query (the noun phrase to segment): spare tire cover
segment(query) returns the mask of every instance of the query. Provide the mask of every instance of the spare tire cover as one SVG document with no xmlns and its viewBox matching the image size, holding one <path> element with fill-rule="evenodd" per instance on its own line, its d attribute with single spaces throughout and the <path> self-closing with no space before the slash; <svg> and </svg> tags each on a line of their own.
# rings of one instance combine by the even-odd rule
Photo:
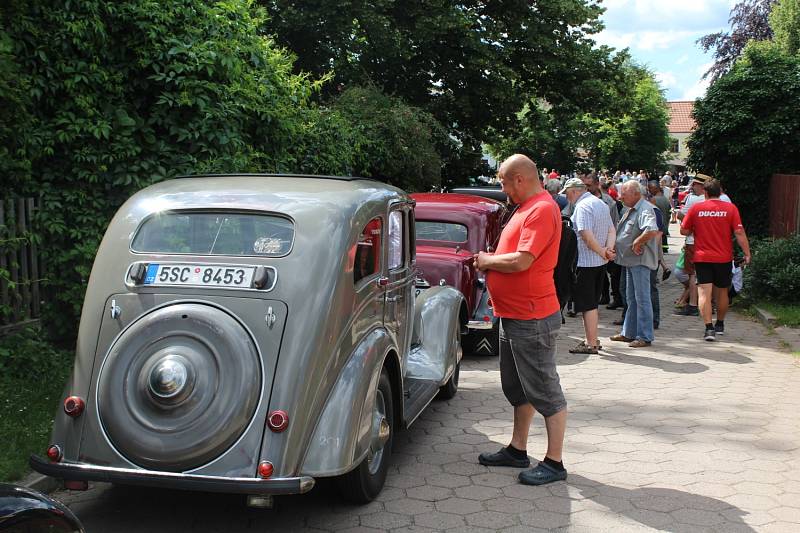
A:
<svg viewBox="0 0 800 533">
<path fill-rule="evenodd" d="M 261 393 L 261 367 L 258 353 L 250 336 L 241 324 L 227 313 L 211 305 L 184 303 L 165 307 L 147 314 L 122 333 L 109 350 L 99 376 L 97 401 L 101 422 L 110 441 L 129 461 L 146 468 L 174 472 L 190 470 L 210 462 L 230 447 L 243 433 L 254 415 Z"/>
</svg>

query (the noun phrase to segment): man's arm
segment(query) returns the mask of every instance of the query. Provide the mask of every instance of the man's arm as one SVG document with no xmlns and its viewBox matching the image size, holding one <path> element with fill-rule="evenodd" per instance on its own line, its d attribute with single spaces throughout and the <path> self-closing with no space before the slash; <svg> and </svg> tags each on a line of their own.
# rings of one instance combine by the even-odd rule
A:
<svg viewBox="0 0 800 533">
<path fill-rule="evenodd" d="M 636 255 L 641 255 L 643 252 L 643 247 L 647 242 L 656 237 L 661 233 L 657 230 L 650 230 L 643 233 L 633 241 L 632 245 L 632 249 Z"/>
<path fill-rule="evenodd" d="M 750 251 L 749 242 L 744 229 L 742 228 L 738 228 L 734 231 L 734 235 L 739 245 L 745 254 L 744 257 L 745 264 L 749 264 L 751 259 L 751 255 Z"/>
<path fill-rule="evenodd" d="M 606 242 L 605 246 L 601 245 L 594 236 L 592 231 L 588 229 L 582 230 L 578 232 L 580 236 L 590 250 L 591 250 L 604 259 L 609 259 L 609 254 L 613 254 L 613 249 L 616 238 L 616 232 L 613 227 L 610 227 L 609 231 L 606 237 Z"/>
<path fill-rule="evenodd" d="M 492 254 L 484 252 L 480 252 L 474 256 L 476 268 L 482 271 L 493 270 L 504 273 L 512 273 L 527 270 L 532 264 L 535 258 L 532 254 L 524 251 L 519 251 L 515 252 L 502 254 Z"/>
</svg>

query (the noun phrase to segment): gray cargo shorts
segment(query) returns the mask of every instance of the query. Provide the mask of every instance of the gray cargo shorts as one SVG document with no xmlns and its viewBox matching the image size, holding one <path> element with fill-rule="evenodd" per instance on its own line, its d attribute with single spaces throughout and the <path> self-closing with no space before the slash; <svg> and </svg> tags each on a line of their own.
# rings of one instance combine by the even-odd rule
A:
<svg viewBox="0 0 800 533">
<path fill-rule="evenodd" d="M 555 360 L 556 339 L 561 325 L 561 314 L 557 312 L 543 319 L 524 320 L 500 318 L 500 369 L 503 392 L 511 405 L 517 406 L 529 403 L 545 417 L 551 416 L 566 408 L 567 404 L 560 383 Z"/>
</svg>

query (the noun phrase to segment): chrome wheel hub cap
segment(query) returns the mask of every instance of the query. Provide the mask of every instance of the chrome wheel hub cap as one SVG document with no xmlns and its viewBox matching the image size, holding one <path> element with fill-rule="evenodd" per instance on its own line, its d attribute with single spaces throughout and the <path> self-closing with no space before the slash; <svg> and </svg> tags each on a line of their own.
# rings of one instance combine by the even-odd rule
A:
<svg viewBox="0 0 800 533">
<path fill-rule="evenodd" d="M 174 401 L 186 396 L 194 386 L 194 371 L 190 362 L 180 355 L 170 354 L 157 361 L 150 372 L 148 383 L 149 392 L 156 401 Z"/>
<path fill-rule="evenodd" d="M 369 451 L 367 456 L 369 473 L 373 475 L 377 473 L 381 466 L 385 444 L 389 440 L 391 433 L 391 429 L 386 417 L 386 406 L 383 394 L 379 389 L 376 393 L 376 397 L 372 423 L 372 432 Z"/>
</svg>

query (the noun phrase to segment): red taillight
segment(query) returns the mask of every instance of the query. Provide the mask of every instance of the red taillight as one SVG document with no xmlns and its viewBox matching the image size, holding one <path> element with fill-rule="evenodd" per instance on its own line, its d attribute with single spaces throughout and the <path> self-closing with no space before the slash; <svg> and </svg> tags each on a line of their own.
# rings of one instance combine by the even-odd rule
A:
<svg viewBox="0 0 800 533">
<path fill-rule="evenodd" d="M 273 432 L 282 432 L 287 428 L 289 421 L 288 415 L 285 411 L 281 410 L 275 410 L 270 413 L 268 417 L 268 424 L 270 428 Z"/>
<path fill-rule="evenodd" d="M 271 462 L 263 461 L 259 463 L 258 469 L 258 473 L 261 478 L 269 478 L 273 473 L 274 468 Z"/>
<path fill-rule="evenodd" d="M 85 405 L 84 400 L 77 396 L 71 396 L 66 398 L 64 402 L 64 411 L 68 416 L 72 417 L 76 417 L 80 416 L 84 409 Z"/>
<path fill-rule="evenodd" d="M 483 320 L 485 322 L 491 322 L 491 317 L 488 315 L 484 315 Z"/>
<path fill-rule="evenodd" d="M 61 450 L 58 445 L 52 445 L 47 448 L 46 454 L 49 459 L 53 462 L 58 462 L 62 459 L 63 455 Z"/>
</svg>

